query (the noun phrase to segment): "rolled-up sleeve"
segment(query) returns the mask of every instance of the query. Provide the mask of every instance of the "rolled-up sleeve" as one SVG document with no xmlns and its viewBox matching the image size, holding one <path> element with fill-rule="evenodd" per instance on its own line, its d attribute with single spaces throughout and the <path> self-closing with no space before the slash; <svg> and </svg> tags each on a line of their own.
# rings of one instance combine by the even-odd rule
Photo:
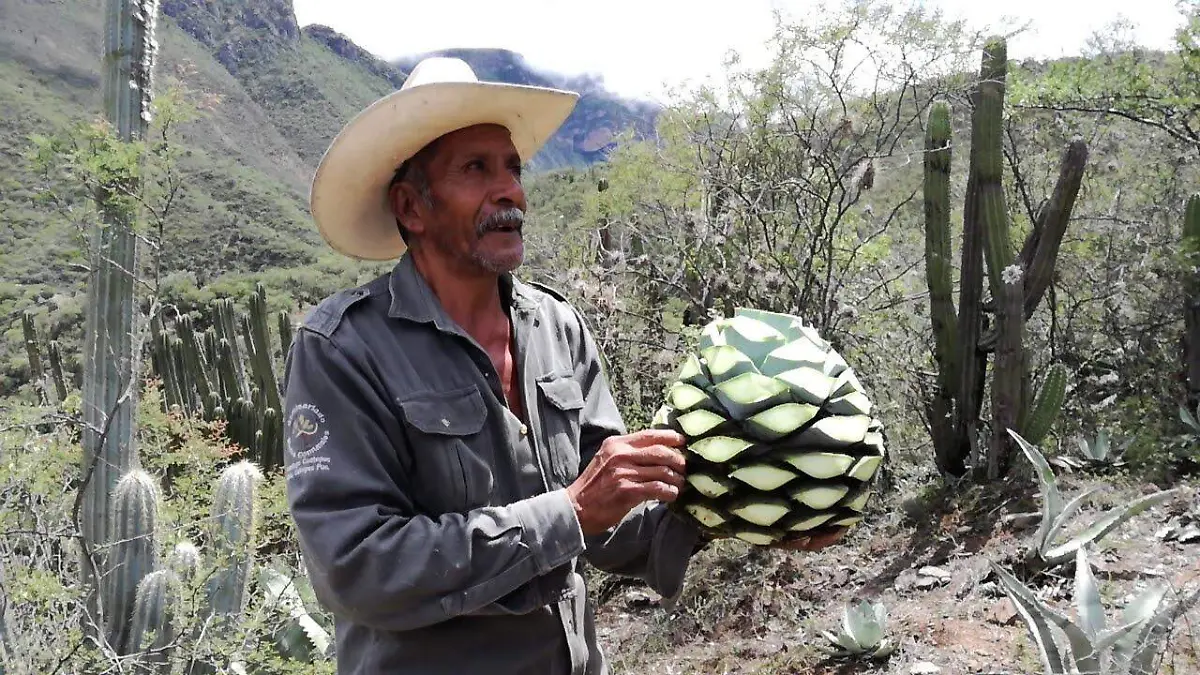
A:
<svg viewBox="0 0 1200 675">
<path fill-rule="evenodd" d="M 537 577 L 583 554 L 585 543 L 572 504 L 564 490 L 557 490 L 505 505 L 431 517 L 417 513 L 399 459 L 408 452 L 399 419 L 377 387 L 330 337 L 301 329 L 291 347 L 285 369 L 285 430 L 288 445 L 285 454 L 288 503 L 316 595 L 331 611 L 351 621 L 382 630 L 405 630 L 426 626 L 481 609 Z"/>
<path fill-rule="evenodd" d="M 673 600 L 681 594 L 688 565 L 701 539 L 701 533 L 695 526 L 679 517 L 664 503 L 646 502 L 630 511 L 623 520 L 606 532 L 586 538 L 585 560 L 598 568 L 611 573 L 640 579 L 666 599 Z M 610 389 L 600 351 L 585 323 L 580 316 L 580 336 L 577 352 L 577 378 L 583 390 L 585 402 L 581 415 L 581 472 L 592 459 L 605 438 L 626 433 L 626 429 Z"/>
</svg>

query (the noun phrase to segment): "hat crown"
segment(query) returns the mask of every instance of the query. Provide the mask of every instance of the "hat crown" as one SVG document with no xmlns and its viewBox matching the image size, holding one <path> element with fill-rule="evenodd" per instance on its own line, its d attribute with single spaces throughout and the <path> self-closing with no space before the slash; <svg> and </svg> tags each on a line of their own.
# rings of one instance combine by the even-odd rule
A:
<svg viewBox="0 0 1200 675">
<path fill-rule="evenodd" d="M 478 79 L 471 67 L 462 59 L 450 57 L 430 57 L 421 61 L 415 66 L 402 86 L 404 90 L 427 84 L 446 82 L 465 82 L 476 83 Z"/>
</svg>

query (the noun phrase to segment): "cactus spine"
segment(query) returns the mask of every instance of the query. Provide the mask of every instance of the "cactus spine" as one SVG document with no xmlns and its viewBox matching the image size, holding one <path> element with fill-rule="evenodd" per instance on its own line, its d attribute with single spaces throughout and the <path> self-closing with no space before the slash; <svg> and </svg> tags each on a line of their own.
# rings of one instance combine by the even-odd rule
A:
<svg viewBox="0 0 1200 675">
<path fill-rule="evenodd" d="M 112 551 L 112 569 L 106 583 L 105 605 L 109 613 L 109 644 L 119 650 L 128 645 L 130 633 L 130 625 L 138 587 L 141 582 L 156 567 L 156 538 L 158 507 L 158 489 L 153 477 L 139 469 L 134 469 L 125 474 L 118 483 L 114 496 L 114 510 L 115 540 Z"/>
<path fill-rule="evenodd" d="M 1184 306 L 1185 323 L 1184 346 L 1184 368 L 1186 377 L 1187 397 L 1187 408 L 1193 411 L 1200 402 L 1200 192 L 1190 196 L 1186 204 L 1185 217 L 1183 226 L 1184 278 Z"/>
<path fill-rule="evenodd" d="M 90 272 L 82 358 L 83 368 L 83 471 L 82 532 L 84 545 L 83 584 L 89 589 L 88 606 L 90 616 L 106 620 L 98 603 L 98 581 L 109 574 L 101 546 L 112 541 L 111 504 L 117 479 L 133 465 L 137 370 L 133 349 L 135 329 L 134 287 L 137 268 L 137 238 L 134 231 L 137 210 L 138 172 L 131 166 L 111 167 L 107 182 L 95 193 L 99 218 L 91 233 Z M 151 105 L 154 68 L 158 49 L 155 34 L 158 9 L 158 0 L 106 0 L 103 60 L 104 113 L 120 143 L 141 141 L 152 118 Z M 89 634 L 99 632 L 103 623 L 88 627 Z"/>
<path fill-rule="evenodd" d="M 950 289 L 949 179 L 951 163 L 951 125 L 948 105 L 940 101 L 931 108 L 927 127 L 924 188 L 926 231 L 926 269 L 937 372 L 936 389 L 926 408 L 938 468 L 944 475 L 963 476 L 972 457 L 976 469 L 993 478 L 1006 473 L 1013 450 L 1006 429 L 1035 432 L 1044 438 L 1062 405 L 1066 373 L 1059 365 L 1052 369 L 1036 402 L 1030 405 L 1029 365 L 1031 360 L 1025 346 L 1025 321 L 1033 314 L 1051 280 L 1057 255 L 1082 179 L 1088 151 L 1082 140 L 1071 141 L 1063 157 L 1052 197 L 1042 209 L 1018 257 L 1014 257 L 1002 179 L 1002 129 L 1007 61 L 1005 40 L 992 37 L 983 50 L 979 79 L 972 93 L 971 145 L 963 213 L 963 237 L 957 317 Z M 991 391 L 992 436 L 985 453 L 975 451 L 985 385 L 987 354 L 995 350 Z M 986 274 L 996 315 L 994 326 L 984 335 L 983 278 Z"/>
</svg>

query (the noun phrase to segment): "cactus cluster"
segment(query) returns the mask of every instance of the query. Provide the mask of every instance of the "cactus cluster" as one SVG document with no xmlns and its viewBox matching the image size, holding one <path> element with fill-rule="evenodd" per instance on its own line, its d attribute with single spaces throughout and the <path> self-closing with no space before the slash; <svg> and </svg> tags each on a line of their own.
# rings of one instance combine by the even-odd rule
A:
<svg viewBox="0 0 1200 675">
<path fill-rule="evenodd" d="M 114 575 L 105 582 L 104 599 L 108 617 L 107 632 L 108 642 L 119 654 L 133 656 L 142 672 L 170 673 L 171 657 L 178 643 L 175 617 L 184 616 L 180 603 L 191 594 L 190 584 L 203 581 L 202 616 L 235 623 L 245 607 L 251 576 L 255 569 L 254 553 L 257 510 L 257 486 L 263 475 L 253 462 L 243 460 L 225 467 L 214 488 L 211 511 L 205 538 L 210 552 L 206 557 L 191 541 L 179 541 L 163 559 L 158 553 L 158 515 L 161 498 L 155 480 L 141 468 L 128 471 L 120 480 L 115 494 L 114 521 L 118 539 L 113 546 Z M 287 632 L 302 631 L 313 638 L 310 644 L 294 640 L 281 647 L 281 653 L 288 658 L 309 659 L 327 650 L 329 639 L 296 601 L 278 631 Z M 217 672 L 217 668 L 198 653 L 189 655 L 188 673 Z M 268 605 L 277 601 L 277 588 L 263 588 Z"/>
<path fill-rule="evenodd" d="M 106 580 L 104 597 L 107 610 L 109 644 L 121 654 L 133 654 L 143 651 L 147 630 L 156 634 L 156 643 L 173 628 L 170 623 L 181 581 L 191 581 L 202 566 L 199 551 L 191 542 L 180 542 L 161 566 L 158 550 L 158 515 L 161 499 L 155 479 L 143 470 L 135 468 L 126 473 L 118 483 L 114 512 L 117 539 L 113 546 L 114 575 Z M 209 564 L 214 569 L 206 585 L 205 597 L 209 614 L 228 614 L 227 598 L 243 598 L 251 569 L 256 491 L 261 472 L 252 462 L 242 461 L 224 468 L 215 487 L 209 535 L 214 551 Z M 148 656 L 163 657 L 161 646 L 150 650 Z M 232 502 L 237 508 L 227 508 Z"/>
<path fill-rule="evenodd" d="M 220 419 L 226 421 L 226 433 L 232 441 L 246 448 L 266 470 L 281 467 L 283 446 L 280 387 L 276 374 L 265 289 L 260 282 L 251 296 L 248 313 L 238 314 L 230 298 L 216 299 L 212 304 L 211 327 L 198 333 L 191 316 L 179 316 L 173 323 L 174 330 L 168 330 L 160 320 L 152 324 L 152 368 L 162 382 L 165 405 L 211 420 Z M 291 322 L 286 310 L 277 314 L 280 353 L 286 352 L 291 340 Z"/>
<path fill-rule="evenodd" d="M 1060 364 L 1051 365 L 1036 396 L 1031 395 L 1031 360 L 1025 349 L 1025 321 L 1033 314 L 1050 282 L 1062 238 L 1079 190 L 1088 149 L 1082 140 L 1072 140 L 1064 154 L 1054 192 L 1042 208 L 1019 255 L 1014 255 L 1002 176 L 1002 126 L 1007 60 L 1006 42 L 993 37 L 984 48 L 978 82 L 972 92 L 971 145 L 964 209 L 958 309 L 952 295 L 950 180 L 952 157 L 952 124 L 949 104 L 939 101 L 931 107 L 926 134 L 924 191 L 926 246 L 926 270 L 937 373 L 936 390 L 926 408 L 934 443 L 937 467 L 944 474 L 959 476 L 966 474 L 969 459 L 991 479 L 1006 473 L 1014 450 L 1005 431 L 1013 428 L 1035 443 L 1048 433 L 1063 404 L 1067 372 Z M 985 456 L 973 450 L 979 429 L 988 353 L 995 352 L 991 389 L 992 437 Z M 983 285 L 985 260 L 991 300 L 985 303 Z M 987 309 L 994 312 L 994 322 L 984 322 Z"/>
</svg>

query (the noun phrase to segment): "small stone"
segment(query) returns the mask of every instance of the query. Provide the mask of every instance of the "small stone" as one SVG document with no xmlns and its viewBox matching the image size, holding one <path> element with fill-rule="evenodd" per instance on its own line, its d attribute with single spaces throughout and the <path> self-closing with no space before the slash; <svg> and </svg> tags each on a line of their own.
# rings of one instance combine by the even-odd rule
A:
<svg viewBox="0 0 1200 675">
<path fill-rule="evenodd" d="M 1018 617 L 1017 611 L 1012 603 L 1008 598 L 1004 598 L 991 605 L 986 612 L 986 617 L 988 621 L 1002 626 L 1013 625 Z"/>
<path fill-rule="evenodd" d="M 926 566 L 919 569 L 917 574 L 936 578 L 940 580 L 947 580 L 951 577 L 950 573 L 940 568 L 932 566 Z"/>
<path fill-rule="evenodd" d="M 625 594 L 625 602 L 627 607 L 632 608 L 641 608 L 648 607 L 653 604 L 654 600 L 652 596 L 642 591 L 633 590 Z"/>
<path fill-rule="evenodd" d="M 910 671 L 911 675 L 934 675 L 941 672 L 941 668 L 931 662 L 925 661 L 920 661 L 912 665 Z"/>
</svg>

